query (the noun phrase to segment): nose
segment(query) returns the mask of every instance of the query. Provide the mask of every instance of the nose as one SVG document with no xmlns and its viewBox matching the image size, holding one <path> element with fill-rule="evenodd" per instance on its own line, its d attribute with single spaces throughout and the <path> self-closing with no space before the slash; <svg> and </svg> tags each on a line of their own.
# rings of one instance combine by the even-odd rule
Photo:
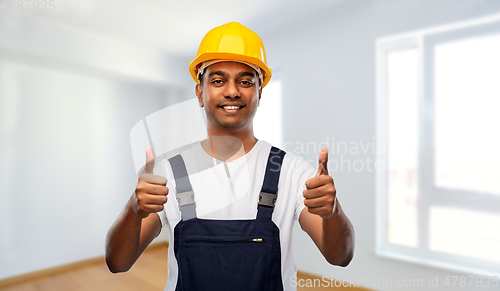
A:
<svg viewBox="0 0 500 291">
<path fill-rule="evenodd" d="M 227 82 L 225 86 L 224 97 L 231 98 L 237 98 L 241 97 L 241 93 L 235 81 L 231 80 Z"/>
</svg>

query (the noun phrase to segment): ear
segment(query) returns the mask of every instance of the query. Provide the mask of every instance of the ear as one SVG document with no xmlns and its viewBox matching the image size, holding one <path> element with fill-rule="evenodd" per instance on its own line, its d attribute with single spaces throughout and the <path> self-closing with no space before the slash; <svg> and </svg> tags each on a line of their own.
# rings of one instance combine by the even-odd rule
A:
<svg viewBox="0 0 500 291">
<path fill-rule="evenodd" d="M 204 107 L 203 98 L 203 93 L 202 86 L 199 84 L 197 84 L 195 88 L 195 93 L 198 98 L 200 107 Z"/>
<path fill-rule="evenodd" d="M 259 89 L 259 96 L 258 99 L 259 97 L 258 103 L 258 107 L 260 104 L 260 103 L 262 92 L 262 85 Z"/>
</svg>

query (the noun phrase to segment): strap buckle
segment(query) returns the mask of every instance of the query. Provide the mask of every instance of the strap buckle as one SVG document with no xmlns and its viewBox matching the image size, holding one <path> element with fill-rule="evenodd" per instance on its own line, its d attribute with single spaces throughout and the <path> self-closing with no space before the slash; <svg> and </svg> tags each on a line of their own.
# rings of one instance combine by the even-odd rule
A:
<svg viewBox="0 0 500 291">
<path fill-rule="evenodd" d="M 261 191 L 259 197 L 259 206 L 265 206 L 269 207 L 274 208 L 276 201 L 277 198 L 277 194 L 270 193 Z"/>
<path fill-rule="evenodd" d="M 195 204 L 194 196 L 194 192 L 191 190 L 183 192 L 178 192 L 176 196 L 176 197 L 179 207 Z"/>
</svg>

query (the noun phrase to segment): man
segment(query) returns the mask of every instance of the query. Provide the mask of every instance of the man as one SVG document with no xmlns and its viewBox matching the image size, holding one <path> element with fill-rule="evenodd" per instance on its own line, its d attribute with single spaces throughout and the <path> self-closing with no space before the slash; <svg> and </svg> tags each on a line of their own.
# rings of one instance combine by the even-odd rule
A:
<svg viewBox="0 0 500 291">
<path fill-rule="evenodd" d="M 197 56 L 190 66 L 190 72 L 197 83 L 196 92 L 200 106 L 204 108 L 207 116 L 207 139 L 179 155 L 156 163 L 151 148 L 146 149 L 146 165 L 134 193 L 108 234 L 106 245 L 106 262 L 111 272 L 123 272 L 129 269 L 148 245 L 160 232 L 163 225 L 168 226 L 170 234 L 168 265 L 169 271 L 165 290 L 295 290 L 290 283 L 296 273 L 291 242 L 293 221 L 297 218 L 302 228 L 310 236 L 327 261 L 332 265 L 347 266 L 353 257 L 354 237 L 353 228 L 337 200 L 334 182 L 327 169 L 328 149 L 324 148 L 320 151 L 317 171 L 298 156 L 287 154 L 254 136 L 252 121 L 260 101 L 262 89 L 269 81 L 271 75 L 260 36 L 238 23 L 233 22 L 213 29 L 203 39 Z"/>
</svg>

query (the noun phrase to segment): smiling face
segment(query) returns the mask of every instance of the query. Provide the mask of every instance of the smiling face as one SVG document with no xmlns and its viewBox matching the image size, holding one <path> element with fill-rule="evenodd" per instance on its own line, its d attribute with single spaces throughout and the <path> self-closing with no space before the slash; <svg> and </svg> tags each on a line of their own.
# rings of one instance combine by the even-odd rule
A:
<svg viewBox="0 0 500 291">
<path fill-rule="evenodd" d="M 220 135 L 228 135 L 250 131 L 253 133 L 252 122 L 258 106 L 261 95 L 261 88 L 257 74 L 253 69 L 246 65 L 241 63 L 228 61 L 214 64 L 206 68 L 202 80 L 202 84 L 196 86 L 196 94 L 200 102 L 200 106 L 204 107 L 207 117 L 208 131 Z"/>
</svg>

